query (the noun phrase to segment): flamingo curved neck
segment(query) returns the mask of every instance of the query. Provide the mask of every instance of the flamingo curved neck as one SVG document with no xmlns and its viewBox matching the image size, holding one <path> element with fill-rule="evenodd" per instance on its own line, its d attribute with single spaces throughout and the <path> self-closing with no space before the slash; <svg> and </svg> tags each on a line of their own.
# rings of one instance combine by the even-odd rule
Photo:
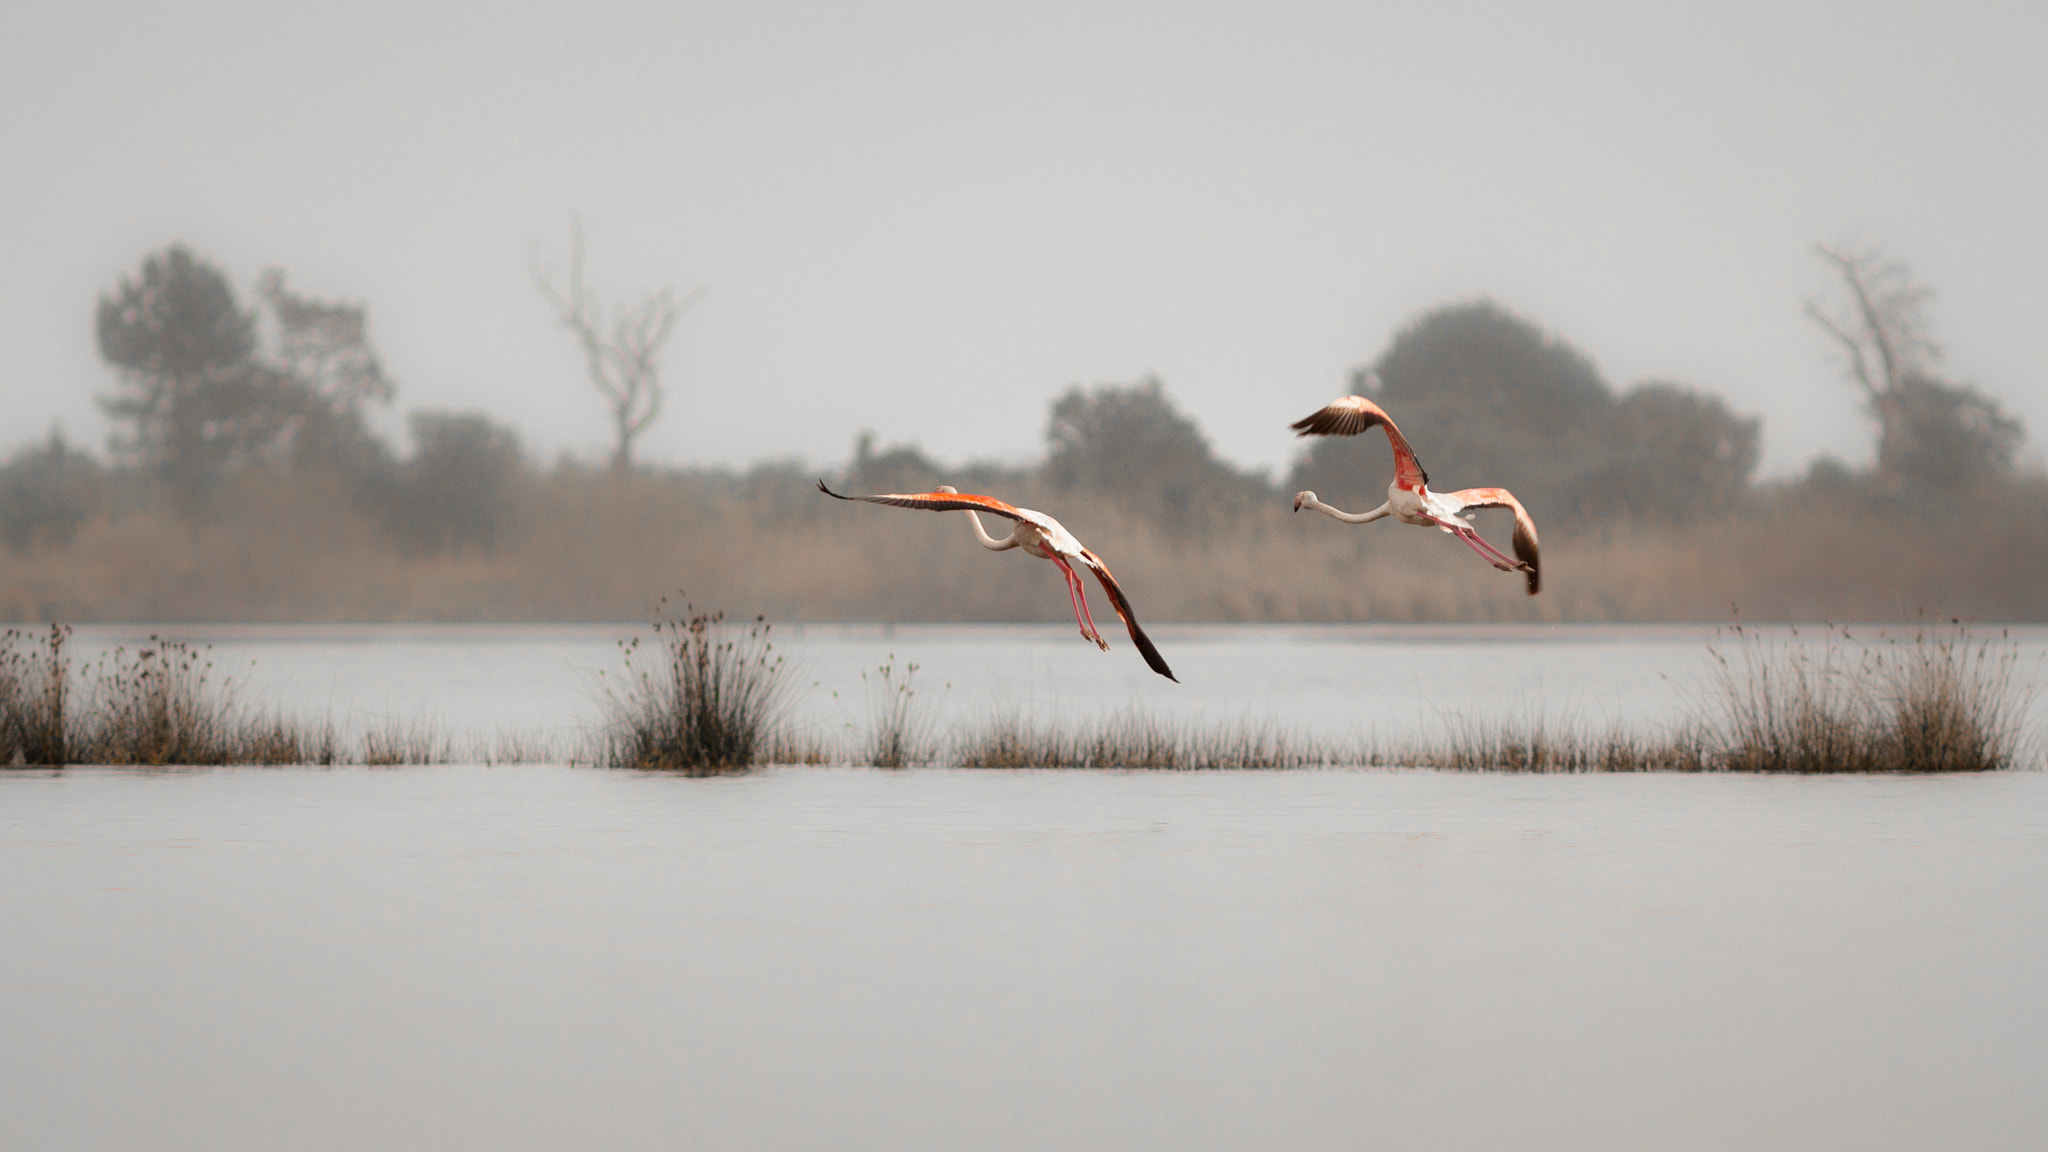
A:
<svg viewBox="0 0 2048 1152">
<path fill-rule="evenodd" d="M 1385 503 L 1371 511 L 1363 513 L 1346 513 L 1319 500 L 1315 500 L 1307 506 L 1334 518 L 1349 523 L 1369 523 L 1391 514 L 1391 504 Z"/>
<path fill-rule="evenodd" d="M 967 508 L 966 513 L 970 520 L 974 533 L 982 545 L 991 550 L 999 551 L 1017 547 L 1022 543 L 1014 526 L 1009 534 L 1000 540 L 991 536 L 985 529 L 976 511 Z"/>
</svg>

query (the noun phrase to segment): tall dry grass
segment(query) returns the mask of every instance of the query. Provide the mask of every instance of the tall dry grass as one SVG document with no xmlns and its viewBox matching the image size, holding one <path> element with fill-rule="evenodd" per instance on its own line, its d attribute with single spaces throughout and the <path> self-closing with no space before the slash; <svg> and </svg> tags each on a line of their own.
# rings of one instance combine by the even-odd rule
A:
<svg viewBox="0 0 2048 1152">
<path fill-rule="evenodd" d="M 1730 642 L 1710 650 L 1718 670 L 1717 711 L 1705 720 L 1731 770 L 1798 773 L 1987 771 L 2013 766 L 2021 756 L 2030 683 L 2019 675 L 2017 650 L 2008 636 L 1977 636 L 1955 623 L 1862 640 L 1846 630 L 1827 627 L 1817 640 L 1796 631 L 1781 639 L 1734 627 Z"/>
<path fill-rule="evenodd" d="M 788 667 L 770 643 L 770 625 L 760 617 L 744 628 L 725 625 L 723 614 L 699 612 L 686 605 L 683 617 L 656 616 L 653 659 L 644 655 L 638 637 L 621 644 L 625 667 L 621 680 L 605 685 L 606 712 L 597 757 L 599 765 L 711 775 L 740 770 L 787 755 L 800 760 L 803 752 L 780 737 L 789 688 Z"/>
<path fill-rule="evenodd" d="M 958 732 L 949 746 L 950 763 L 970 768 L 1070 768 L 1192 770 L 1217 769 L 1273 769 L 1369 764 L 1353 749 L 1290 732 L 1276 725 L 1251 723 L 1225 727 L 1207 727 L 1164 720 L 1139 711 L 1126 711 L 1094 723 L 1033 722 L 1014 714 L 994 716 Z"/>
<path fill-rule="evenodd" d="M 67 650 L 71 629 L 64 624 L 51 624 L 41 652 L 23 631 L 13 628 L 0 635 L 0 765 L 27 764 L 61 764 L 67 762 L 66 722 L 70 667 Z"/>
<path fill-rule="evenodd" d="M 237 686 L 232 677 L 215 684 L 209 649 L 155 637 L 132 652 L 120 647 L 84 668 L 66 717 L 64 758 L 67 762 L 126 765 L 332 764 L 339 751 L 332 724 L 307 725 L 287 718 L 250 712 L 237 701 Z"/>
<path fill-rule="evenodd" d="M 939 746 L 932 709 L 913 682 L 919 666 L 908 661 L 899 667 L 892 653 L 871 678 L 865 671 L 860 675 L 868 698 L 868 722 L 863 732 L 857 761 L 873 767 L 900 768 L 933 762 Z"/>
<path fill-rule="evenodd" d="M 1033 723 L 1011 714 L 984 720 L 955 734 L 949 761 L 964 767 L 1174 769 L 1346 766 L 1541 773 L 1613 772 L 1928 773 L 1995 771 L 2029 764 L 2024 718 L 2035 687 L 2018 666 L 2018 650 L 2007 633 L 1984 637 L 1957 623 L 1865 639 L 1831 628 L 1817 638 L 1796 632 L 1780 637 L 1739 627 L 1708 651 L 1718 670 L 1712 693 L 1693 704 L 1692 715 L 1664 732 L 1617 727 L 1593 733 L 1543 720 L 1455 719 L 1441 737 L 1394 743 L 1325 741 L 1254 723 L 1205 727 L 1167 722 L 1140 712 L 1122 712 L 1088 724 Z"/>
<path fill-rule="evenodd" d="M 497 735 L 465 749 L 438 733 L 429 721 L 388 722 L 350 738 L 330 719 L 307 719 L 249 708 L 240 701 L 240 684 L 232 677 L 216 679 L 208 648 L 157 637 L 132 650 L 122 646 L 75 670 L 69 652 L 70 628 L 55 624 L 40 641 L 16 629 L 0 635 L 0 766 L 89 764 L 131 766 L 406 764 L 446 763 L 458 759 L 510 762 L 504 751 L 557 753 L 553 743 L 526 737 Z"/>
<path fill-rule="evenodd" d="M 634 619 L 659 595 L 680 585 L 742 619 L 982 622 L 1059 620 L 1069 609 L 1056 571 L 1018 555 L 992 556 L 974 543 L 962 516 L 830 502 L 797 470 L 610 474 L 567 466 L 525 476 L 494 549 L 407 555 L 344 492 L 257 473 L 233 481 L 207 519 L 180 522 L 136 501 L 111 505 L 66 542 L 42 541 L 0 565 L 0 621 L 609 621 Z M 1887 620 L 1920 603 L 1973 619 L 2048 620 L 2048 582 L 2016 578 L 2048 567 L 2048 482 L 2016 481 L 2000 499 L 1973 502 L 1950 516 L 1920 516 L 1869 503 L 1818 501 L 1789 490 L 1760 495 L 1739 512 L 1676 526 L 1612 519 L 1569 524 L 1535 509 L 1544 541 L 1545 593 L 1525 597 L 1519 580 L 1491 570 L 1446 536 L 1388 522 L 1360 527 L 1292 513 L 1283 495 L 1268 504 L 1234 504 L 1172 532 L 1155 516 L 1089 495 L 1061 494 L 1025 474 L 1001 479 L 994 495 L 1053 514 L 1107 560 L 1145 622 L 1402 622 L 1721 621 L 1737 603 L 1748 621 Z M 1502 539 L 1506 525 L 1481 518 L 1480 529 Z"/>
<path fill-rule="evenodd" d="M 1588 733 L 1542 721 L 1457 720 L 1441 738 L 1393 745 L 1333 742 L 1253 721 L 1206 727 L 1125 711 L 1092 723 L 1037 722 L 1004 713 L 939 734 L 913 683 L 916 665 L 883 664 L 869 684 L 869 722 L 858 746 L 848 749 L 798 733 L 788 724 L 789 671 L 762 618 L 742 627 L 687 607 L 679 618 L 656 618 L 654 646 L 624 643 L 625 675 L 610 683 L 594 763 L 710 775 L 764 763 L 952 764 L 966 767 L 1168 769 L 1395 766 L 1494 771 L 1975 772 L 2030 764 L 2025 718 L 2035 687 L 2009 634 L 1982 635 L 1957 622 L 1862 636 L 1841 628 L 1779 634 L 1735 626 L 1707 650 L 1717 672 L 1712 688 L 1673 731 Z M 216 684 L 207 649 L 156 638 L 132 652 L 119 648 L 72 675 L 68 628 L 57 625 L 38 643 L 17 629 L 0 636 L 0 764 L 419 764 L 470 758 L 502 763 L 536 755 L 561 759 L 555 742 L 517 735 L 473 740 L 463 751 L 427 722 L 386 722 L 347 747 L 332 721 L 306 722 L 242 708 L 233 677 Z"/>
</svg>

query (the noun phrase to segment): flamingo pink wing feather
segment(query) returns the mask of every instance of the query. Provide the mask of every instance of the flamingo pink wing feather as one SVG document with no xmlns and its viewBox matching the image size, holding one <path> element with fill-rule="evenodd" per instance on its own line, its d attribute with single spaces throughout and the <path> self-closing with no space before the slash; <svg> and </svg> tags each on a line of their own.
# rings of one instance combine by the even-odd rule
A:
<svg viewBox="0 0 2048 1152">
<path fill-rule="evenodd" d="M 1290 426 L 1301 436 L 1320 435 L 1358 435 L 1376 427 L 1384 427 L 1395 457 L 1398 484 L 1404 488 L 1418 491 L 1427 486 L 1427 476 L 1407 441 L 1390 416 L 1372 400 L 1355 395 L 1343 397 Z"/>
</svg>

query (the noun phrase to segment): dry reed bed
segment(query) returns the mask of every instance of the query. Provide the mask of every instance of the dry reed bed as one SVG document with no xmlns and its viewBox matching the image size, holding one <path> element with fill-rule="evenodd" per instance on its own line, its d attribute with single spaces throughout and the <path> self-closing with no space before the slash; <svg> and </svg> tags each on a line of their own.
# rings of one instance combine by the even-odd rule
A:
<svg viewBox="0 0 2048 1152">
<path fill-rule="evenodd" d="M 571 752 L 538 737 L 502 736 L 458 744 L 424 723 L 390 723 L 345 742 L 330 721 L 309 722 L 243 709 L 232 677 L 214 688 L 206 652 L 171 640 L 113 652 L 73 677 L 67 653 L 68 628 L 54 625 L 40 647 L 13 630 L 0 639 L 0 764 L 404 764 L 581 760 L 602 766 L 712 775 L 768 764 L 1199 770 L 1357 766 L 1517 772 L 1706 771 L 1815 773 L 1984 771 L 2029 766 L 2036 758 L 2023 727 L 2034 684 L 2019 669 L 2017 648 L 2008 635 L 1980 636 L 1955 623 L 1860 639 L 1842 628 L 1777 636 L 1736 627 L 1709 648 L 1716 679 L 1685 722 L 1669 732 L 1552 730 L 1540 721 L 1462 720 L 1440 739 L 1396 744 L 1321 739 L 1269 723 L 1203 727 L 1128 711 L 1079 726 L 999 715 L 941 735 L 913 683 L 915 665 L 883 664 L 868 684 L 868 724 L 850 737 L 806 738 L 787 724 L 791 668 L 775 649 L 765 619 L 738 627 L 686 606 L 681 617 L 656 619 L 653 644 L 622 643 L 623 675 L 605 687 L 605 714 L 587 746 Z"/>
<path fill-rule="evenodd" d="M 1542 722 L 1461 721 L 1442 739 L 1394 745 L 1324 740 L 1267 723 L 1203 728 L 1129 711 L 1079 726 L 999 715 L 940 738 L 912 683 L 913 665 L 899 672 L 892 658 L 869 683 L 869 724 L 851 742 L 801 741 L 778 723 L 785 665 L 769 649 L 765 622 L 720 639 L 718 618 L 694 613 L 687 624 L 656 625 L 667 657 L 665 675 L 644 675 L 614 703 L 603 764 L 714 774 L 760 762 L 983 767 L 1199 770 L 1359 766 L 1514 772 L 1721 771 L 1814 773 L 1990 771 L 2030 764 L 2023 723 L 2033 685 L 2019 674 L 2017 648 L 2007 634 L 1979 638 L 1959 623 L 1861 639 L 1839 628 L 1779 638 L 1735 627 L 1709 648 L 1717 680 L 1687 721 L 1668 732 L 1551 730 Z"/>
<path fill-rule="evenodd" d="M 356 764 L 386 766 L 462 762 L 507 763 L 566 759 L 557 743 L 523 734 L 498 734 L 461 742 L 442 734 L 429 722 L 386 720 L 350 737 L 329 719 L 312 720 L 244 707 L 239 698 L 240 684 L 231 676 L 216 682 L 209 649 L 155 637 L 134 650 L 119 647 L 79 669 L 72 668 L 67 625 L 53 625 L 38 643 L 17 629 L 0 636 L 0 766 L 88 764 L 143 766 L 307 765 Z"/>
<path fill-rule="evenodd" d="M 682 586 L 740 618 L 961 622 L 1058 619 L 1068 609 L 1054 572 L 975 547 L 960 517 L 838 506 L 810 488 L 808 474 L 643 473 L 620 479 L 563 468 L 528 476 L 514 491 L 511 522 L 492 550 L 408 554 L 343 492 L 261 470 L 230 480 L 209 517 L 189 522 L 144 506 L 119 506 L 85 522 L 71 541 L 40 541 L 0 566 L 0 620 L 375 621 L 612 621 L 637 617 L 658 594 Z M 1283 493 L 1266 503 L 1226 507 L 1177 533 L 1143 510 L 1020 480 L 997 494 L 1052 513 L 1103 554 L 1147 622 L 1378 622 L 1695 621 L 1724 619 L 1731 601 L 1751 620 L 1885 619 L 1903 604 L 1939 604 L 1968 619 L 2048 620 L 2048 583 L 2013 577 L 2048 565 L 2048 481 L 2029 479 L 1969 504 L 1980 513 L 1924 517 L 1763 492 L 1740 511 L 1675 527 L 1625 520 L 1572 521 L 1536 510 L 1544 531 L 1545 595 L 1532 598 L 1440 535 L 1382 526 L 1358 530 L 1291 513 Z"/>
</svg>

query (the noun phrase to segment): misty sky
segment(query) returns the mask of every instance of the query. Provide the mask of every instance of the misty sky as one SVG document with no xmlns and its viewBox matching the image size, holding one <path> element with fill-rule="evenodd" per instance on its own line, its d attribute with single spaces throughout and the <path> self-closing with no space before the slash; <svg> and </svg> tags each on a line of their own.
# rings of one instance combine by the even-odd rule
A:
<svg viewBox="0 0 2048 1152">
<path fill-rule="evenodd" d="M 1802 298 L 1831 286 L 1811 242 L 1880 242 L 1939 292 L 1932 314 L 1951 375 L 1979 384 L 2028 420 L 2030 458 L 2048 437 L 2048 226 L 2048 6 L 2032 3 L 1405 4 L 869 3 L 271 4 L 138 5 L 34 1 L 9 6 L 0 40 L 0 407 L 7 450 L 56 422 L 97 449 L 108 429 L 92 398 L 113 385 L 92 341 L 93 303 L 148 252 L 181 240 L 231 273 L 248 304 L 262 268 L 281 265 L 301 292 L 368 302 L 374 339 L 400 389 L 387 430 L 411 407 L 481 407 L 513 425 L 544 460 L 565 449 L 598 460 L 609 443 L 604 411 L 526 274 L 531 254 L 562 255 L 572 212 L 591 219 L 592 281 L 616 300 L 664 283 L 707 287 L 665 359 L 670 409 L 641 442 L 650 461 L 737 463 L 778 455 L 839 462 L 863 427 L 948 462 L 1038 455 L 1049 399 L 1069 385 L 1158 375 L 1228 458 L 1283 471 L 1297 449 L 1285 425 L 1347 389 L 1348 373 L 1432 304 L 1486 294 L 1589 351 L 1617 389 L 1651 376 L 1691 382 L 1766 418 L 1766 473 L 1786 473 L 1822 451 L 1866 462 L 1875 437 L 1824 336 L 1800 315 Z"/>
</svg>

